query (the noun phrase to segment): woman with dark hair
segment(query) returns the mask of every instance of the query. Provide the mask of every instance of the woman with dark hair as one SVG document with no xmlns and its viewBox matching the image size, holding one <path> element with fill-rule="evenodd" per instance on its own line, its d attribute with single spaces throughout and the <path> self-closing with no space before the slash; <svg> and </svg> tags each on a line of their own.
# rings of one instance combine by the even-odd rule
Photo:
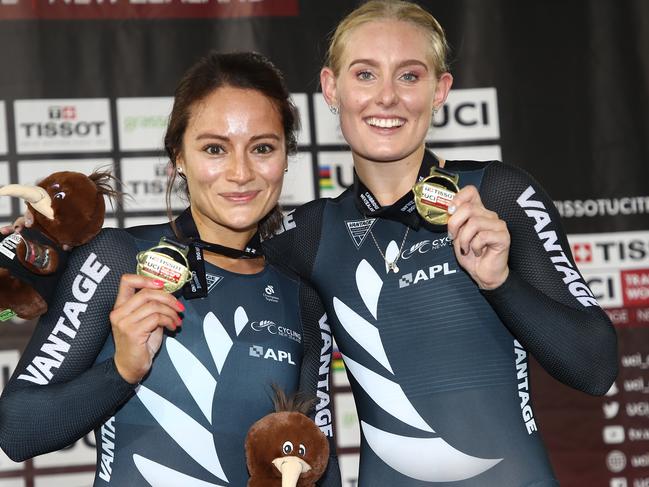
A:
<svg viewBox="0 0 649 487">
<path fill-rule="evenodd" d="M 74 250 L 48 313 L 42 317 L 0 401 L 0 446 L 15 462 L 64 447 L 95 428 L 98 452 L 95 485 L 210 486 L 244 486 L 248 480 L 243 444 L 249 426 L 273 409 L 271 385 L 317 397 L 315 421 L 327 436 L 332 436 L 328 381 L 331 346 L 326 316 L 316 295 L 305 283 L 266 264 L 258 242 L 277 229 L 281 216 L 277 204 L 289 153 L 296 150 L 297 114 L 278 70 L 260 54 L 210 54 L 190 68 L 178 86 L 164 144 L 173 169 L 169 189 L 178 175 L 183 180 L 190 205 L 174 223 L 126 229 L 105 229 L 89 244 Z M 164 292 L 170 282 L 134 274 L 137 263 L 144 265 L 158 252 L 177 258 L 186 253 L 191 274 L 181 294 Z M 335 456 L 320 485 L 341 485 Z"/>
</svg>

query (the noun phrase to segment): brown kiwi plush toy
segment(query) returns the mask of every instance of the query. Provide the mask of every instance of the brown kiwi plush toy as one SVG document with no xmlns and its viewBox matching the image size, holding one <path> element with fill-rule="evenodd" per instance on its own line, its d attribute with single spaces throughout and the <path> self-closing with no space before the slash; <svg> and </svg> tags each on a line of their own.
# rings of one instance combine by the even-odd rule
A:
<svg viewBox="0 0 649 487">
<path fill-rule="evenodd" d="M 33 216 L 33 226 L 5 237 L 0 243 L 0 320 L 4 321 L 16 315 L 24 319 L 33 319 L 47 312 L 47 302 L 56 286 L 67 261 L 69 250 L 63 250 L 65 244 L 68 249 L 86 243 L 99 233 L 103 224 L 105 212 L 104 194 L 113 197 L 116 193 L 110 185 L 111 175 L 107 172 L 95 172 L 88 176 L 77 172 L 64 171 L 51 174 L 35 186 L 12 184 L 0 188 L 0 196 L 14 196 L 24 200 Z"/>
<path fill-rule="evenodd" d="M 312 406 L 313 402 L 294 397 L 287 398 L 283 391 L 275 387 L 275 412 L 267 415 L 252 425 L 246 437 L 245 447 L 248 469 L 251 476 L 246 487 L 315 487 L 317 480 L 324 474 L 329 458 L 329 444 L 326 437 L 311 419 L 306 415 Z"/>
</svg>

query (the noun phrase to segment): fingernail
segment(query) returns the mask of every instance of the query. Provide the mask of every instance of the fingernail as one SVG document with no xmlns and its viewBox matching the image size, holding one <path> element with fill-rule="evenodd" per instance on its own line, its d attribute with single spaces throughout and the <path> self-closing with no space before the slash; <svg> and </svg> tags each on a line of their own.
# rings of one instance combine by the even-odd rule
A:
<svg viewBox="0 0 649 487">
<path fill-rule="evenodd" d="M 185 311 L 186 308 L 185 307 L 180 301 L 176 301 L 176 306 L 178 310 L 182 312 Z"/>
<path fill-rule="evenodd" d="M 467 255 L 467 251 L 465 251 L 462 247 L 460 250 L 462 255 L 464 256 Z"/>
<path fill-rule="evenodd" d="M 448 234 L 448 238 L 452 240 L 454 239 L 453 235 L 449 230 Z"/>
<path fill-rule="evenodd" d="M 158 287 L 163 287 L 165 283 L 162 280 L 158 279 L 154 279 L 153 282 L 154 285 Z"/>
<path fill-rule="evenodd" d="M 448 207 L 448 213 L 452 215 L 453 214 L 454 214 L 456 210 L 456 206 L 454 205 L 452 205 Z"/>
</svg>

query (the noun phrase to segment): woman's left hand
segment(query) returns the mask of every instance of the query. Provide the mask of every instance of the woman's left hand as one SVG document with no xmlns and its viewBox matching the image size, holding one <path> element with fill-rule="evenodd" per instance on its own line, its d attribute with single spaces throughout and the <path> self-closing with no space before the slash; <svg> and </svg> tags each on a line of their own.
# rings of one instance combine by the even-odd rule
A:
<svg viewBox="0 0 649 487">
<path fill-rule="evenodd" d="M 500 286 L 505 281 L 509 274 L 508 259 L 510 244 L 510 235 L 505 222 L 494 212 L 485 208 L 475 186 L 466 186 L 457 193 L 449 209 L 450 217 L 448 223 L 448 231 L 453 241 L 454 250 L 458 262 L 477 284 L 482 289 L 494 289 Z"/>
</svg>

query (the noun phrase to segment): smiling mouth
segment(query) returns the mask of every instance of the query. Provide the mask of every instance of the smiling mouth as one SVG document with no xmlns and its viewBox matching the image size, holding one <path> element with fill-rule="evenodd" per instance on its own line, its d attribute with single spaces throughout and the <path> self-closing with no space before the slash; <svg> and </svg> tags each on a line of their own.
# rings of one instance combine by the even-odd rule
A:
<svg viewBox="0 0 649 487">
<path fill-rule="evenodd" d="M 221 197 L 229 201 L 236 203 L 246 203 L 254 199 L 258 195 L 260 191 L 249 191 L 245 192 L 239 192 L 221 193 Z"/>
<path fill-rule="evenodd" d="M 405 124 L 405 120 L 401 118 L 387 118 L 369 117 L 365 119 L 367 124 L 373 127 L 382 128 L 391 128 L 400 127 Z"/>
</svg>

